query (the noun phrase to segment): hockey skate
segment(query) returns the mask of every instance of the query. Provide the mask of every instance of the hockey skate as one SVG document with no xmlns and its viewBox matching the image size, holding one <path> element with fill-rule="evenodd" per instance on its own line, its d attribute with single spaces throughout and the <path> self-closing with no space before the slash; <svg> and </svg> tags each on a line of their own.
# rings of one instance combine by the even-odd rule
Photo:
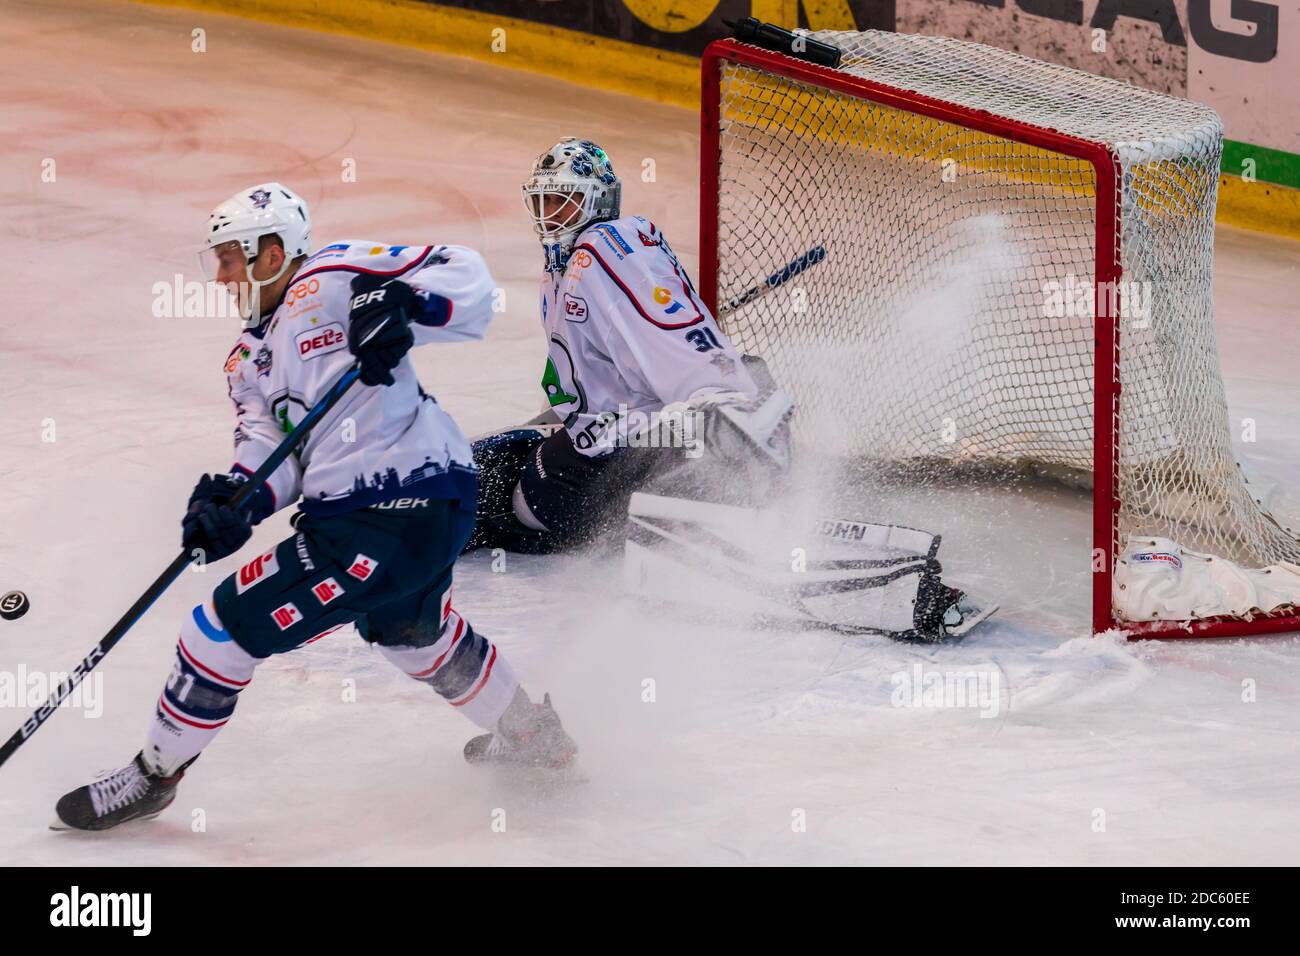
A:
<svg viewBox="0 0 1300 956">
<path fill-rule="evenodd" d="M 998 606 L 979 607 L 964 591 L 945 585 L 937 577 L 922 583 L 917 599 L 914 615 L 915 626 L 907 630 L 890 634 L 896 640 L 914 643 L 940 643 L 959 640 L 996 611 Z"/>
<path fill-rule="evenodd" d="M 127 766 L 66 794 L 56 804 L 57 819 L 50 829 L 94 831 L 107 830 L 133 820 L 152 818 L 168 807 L 175 799 L 177 787 L 184 774 L 184 767 L 170 776 L 164 777 L 153 772 L 144 763 L 142 754 L 137 754 Z"/>
<path fill-rule="evenodd" d="M 499 723 L 497 731 L 472 738 L 464 748 L 465 759 L 470 763 L 561 770 L 571 767 L 578 747 L 564 730 L 547 693 L 540 704 L 534 704 L 525 697 L 514 703 Z"/>
</svg>

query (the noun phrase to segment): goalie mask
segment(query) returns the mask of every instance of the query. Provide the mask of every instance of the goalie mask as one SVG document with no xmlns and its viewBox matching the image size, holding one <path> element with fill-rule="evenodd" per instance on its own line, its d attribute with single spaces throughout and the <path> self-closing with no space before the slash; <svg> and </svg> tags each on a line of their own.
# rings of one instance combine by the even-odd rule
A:
<svg viewBox="0 0 1300 956">
<path fill-rule="evenodd" d="M 199 256 L 203 272 L 208 281 L 216 281 L 221 267 L 221 258 L 233 249 L 245 258 L 247 265 L 246 280 L 235 294 L 240 315 L 246 328 L 256 328 L 261 322 L 261 289 L 279 280 L 298 257 L 307 255 L 310 238 L 310 215 L 305 201 L 281 184 L 273 182 L 255 186 L 237 193 L 216 207 L 209 216 L 207 235 Z M 268 235 L 278 236 L 284 250 L 285 261 L 275 275 L 261 280 L 253 280 L 253 262 L 258 258 L 261 238 Z"/>
<path fill-rule="evenodd" d="M 571 137 L 563 140 L 539 157 L 534 165 L 531 178 L 522 187 L 524 201 L 543 246 L 546 272 L 563 272 L 578 236 L 590 223 L 619 218 L 621 184 L 606 153 L 592 142 Z"/>
</svg>

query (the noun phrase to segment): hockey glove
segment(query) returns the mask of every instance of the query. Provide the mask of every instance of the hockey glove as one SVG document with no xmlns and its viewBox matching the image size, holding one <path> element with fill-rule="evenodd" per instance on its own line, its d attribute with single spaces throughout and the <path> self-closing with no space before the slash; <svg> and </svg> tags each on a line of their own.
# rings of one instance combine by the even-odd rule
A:
<svg viewBox="0 0 1300 956">
<path fill-rule="evenodd" d="M 785 392 L 776 389 L 761 398 L 733 392 L 711 393 L 688 402 L 667 406 L 663 412 L 695 415 L 695 433 L 700 455 L 733 467 L 757 464 L 776 473 L 784 472 L 790 465 L 790 435 L 789 424 L 794 408 L 792 400 Z"/>
<path fill-rule="evenodd" d="M 381 385 L 392 386 L 395 381 L 391 373 L 415 342 L 409 324 L 422 310 L 421 301 L 412 287 L 399 280 L 361 274 L 353 279 L 348 341 L 349 349 L 360 361 L 360 381 L 367 386 Z"/>
<path fill-rule="evenodd" d="M 239 475 L 233 476 L 221 474 L 214 476 L 204 474 L 196 485 L 188 503 L 187 511 L 182 520 L 182 546 L 187 551 L 201 548 L 207 561 L 219 560 L 238 551 L 251 537 L 253 526 L 273 511 L 270 489 L 265 484 L 236 511 L 229 507 L 229 503 L 245 479 Z"/>
</svg>

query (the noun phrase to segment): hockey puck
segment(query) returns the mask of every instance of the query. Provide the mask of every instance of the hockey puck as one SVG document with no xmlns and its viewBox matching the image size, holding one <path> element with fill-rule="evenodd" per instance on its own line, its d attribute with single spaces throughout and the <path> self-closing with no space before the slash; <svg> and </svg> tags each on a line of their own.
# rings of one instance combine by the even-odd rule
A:
<svg viewBox="0 0 1300 956">
<path fill-rule="evenodd" d="M 15 590 L 7 593 L 0 597 L 0 618 L 8 620 L 14 620 L 23 616 L 30 609 L 30 603 L 27 597 L 23 592 Z"/>
</svg>

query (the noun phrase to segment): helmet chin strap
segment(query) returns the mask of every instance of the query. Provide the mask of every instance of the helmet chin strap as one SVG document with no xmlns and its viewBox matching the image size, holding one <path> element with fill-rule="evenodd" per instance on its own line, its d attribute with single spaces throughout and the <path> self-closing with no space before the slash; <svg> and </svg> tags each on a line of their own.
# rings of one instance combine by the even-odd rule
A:
<svg viewBox="0 0 1300 956">
<path fill-rule="evenodd" d="M 257 257 L 250 260 L 247 267 L 249 292 L 247 303 L 240 302 L 240 312 L 243 323 L 245 329 L 257 328 L 263 321 L 261 306 L 261 293 L 263 288 L 278 281 L 287 271 L 293 260 L 286 255 L 284 261 L 275 275 L 264 280 L 254 281 L 252 277 L 252 269 Z"/>
</svg>

